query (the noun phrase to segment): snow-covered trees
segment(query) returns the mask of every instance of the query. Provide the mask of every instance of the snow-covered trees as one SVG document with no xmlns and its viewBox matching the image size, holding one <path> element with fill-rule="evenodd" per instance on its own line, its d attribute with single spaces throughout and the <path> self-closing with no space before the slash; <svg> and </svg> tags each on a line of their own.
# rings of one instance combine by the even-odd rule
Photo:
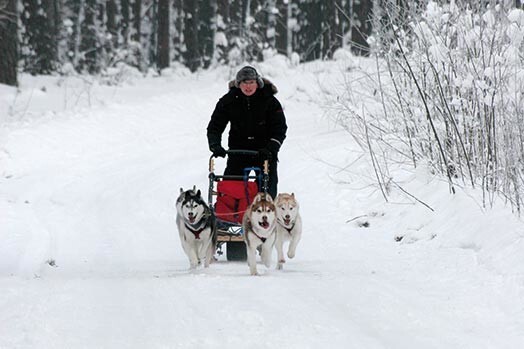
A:
<svg viewBox="0 0 524 349">
<path fill-rule="evenodd" d="M 149 68 L 161 69 L 169 66 L 170 61 L 179 61 L 194 71 L 216 63 L 225 64 L 264 59 L 264 52 L 279 53 L 290 57 L 300 55 L 302 60 L 330 58 L 337 48 L 353 44 L 358 54 L 367 54 L 366 37 L 369 33 L 371 8 L 365 0 L 193 0 L 12 0 L 22 11 L 20 18 L 20 51 L 22 70 L 37 74 L 61 73 L 74 71 L 95 74 L 103 74 L 109 69 L 123 63 L 145 72 Z"/>
<path fill-rule="evenodd" d="M 388 170 L 395 161 L 406 160 L 416 165 L 423 161 L 435 171 L 447 176 L 452 190 L 457 183 L 465 183 L 482 188 L 485 194 L 484 205 L 488 206 L 499 193 L 520 212 L 524 200 L 524 11 L 515 8 L 513 3 L 493 5 L 494 1 L 486 1 L 472 5 L 468 2 L 452 1 L 445 6 L 432 2 L 408 22 L 398 20 L 393 7 L 383 9 L 381 20 L 384 24 L 369 41 L 372 45 L 372 51 L 377 60 L 378 74 L 369 75 L 360 82 L 368 81 L 369 91 L 374 91 L 375 109 L 362 110 L 357 107 L 362 95 L 348 96 L 344 102 L 344 121 L 346 126 L 374 154 L 379 181 L 386 186 L 390 180 Z"/>
<path fill-rule="evenodd" d="M 46 0 L 42 1 L 34 0 L 22 0 L 21 3 L 23 9 L 21 15 L 22 29 L 22 49 L 21 56 L 25 70 L 33 74 L 48 74 L 56 70 L 58 66 L 58 40 L 57 40 L 60 22 L 59 4 L 57 0 Z"/>
</svg>

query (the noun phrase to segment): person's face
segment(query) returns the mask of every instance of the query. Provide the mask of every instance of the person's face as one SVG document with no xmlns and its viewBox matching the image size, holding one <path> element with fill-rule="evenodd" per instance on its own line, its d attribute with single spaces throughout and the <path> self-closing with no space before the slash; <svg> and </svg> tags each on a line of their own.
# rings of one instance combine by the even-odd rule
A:
<svg viewBox="0 0 524 349">
<path fill-rule="evenodd" d="M 244 95 L 248 96 L 252 96 L 255 93 L 258 86 L 256 80 L 244 80 L 246 81 L 242 81 L 239 85 L 239 87 Z"/>
</svg>

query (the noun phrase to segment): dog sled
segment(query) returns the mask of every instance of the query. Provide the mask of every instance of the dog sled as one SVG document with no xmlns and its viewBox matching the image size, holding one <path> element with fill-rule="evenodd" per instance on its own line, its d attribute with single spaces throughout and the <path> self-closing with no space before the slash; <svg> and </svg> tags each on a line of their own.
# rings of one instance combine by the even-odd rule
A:
<svg viewBox="0 0 524 349">
<path fill-rule="evenodd" d="M 243 175 L 228 175 L 215 173 L 215 156 L 211 155 L 209 162 L 209 181 L 208 204 L 216 218 L 217 244 L 217 254 L 223 255 L 222 246 L 226 244 L 226 256 L 228 261 L 242 261 L 247 259 L 246 247 L 244 241 L 244 233 L 242 227 L 242 222 L 244 214 L 258 192 L 267 192 L 268 188 L 268 160 L 265 161 L 262 169 L 258 167 L 249 167 L 244 169 Z M 227 156 L 259 156 L 258 151 L 246 150 L 227 150 Z"/>
</svg>

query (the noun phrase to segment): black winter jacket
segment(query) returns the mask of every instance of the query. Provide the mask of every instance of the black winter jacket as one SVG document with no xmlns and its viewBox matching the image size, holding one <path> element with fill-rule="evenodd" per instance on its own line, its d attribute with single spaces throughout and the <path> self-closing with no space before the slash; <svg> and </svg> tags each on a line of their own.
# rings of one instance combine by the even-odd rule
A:
<svg viewBox="0 0 524 349">
<path fill-rule="evenodd" d="M 239 88 L 235 87 L 233 83 L 229 84 L 230 91 L 220 99 L 217 104 L 207 128 L 207 135 L 210 148 L 214 145 L 221 144 L 222 135 L 228 123 L 230 123 L 228 142 L 229 149 L 239 149 L 258 150 L 265 147 L 277 153 L 286 136 L 287 127 L 284 113 L 281 104 L 274 96 L 277 92 L 276 87 L 268 80 L 264 79 L 264 87 L 256 91 L 254 95 L 248 97 L 243 94 Z"/>
</svg>

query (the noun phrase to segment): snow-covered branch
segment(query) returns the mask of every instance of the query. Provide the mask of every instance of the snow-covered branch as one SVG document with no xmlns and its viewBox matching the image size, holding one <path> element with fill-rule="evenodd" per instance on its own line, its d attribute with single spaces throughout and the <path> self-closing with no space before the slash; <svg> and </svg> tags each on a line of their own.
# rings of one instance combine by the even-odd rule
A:
<svg viewBox="0 0 524 349">
<path fill-rule="evenodd" d="M 369 75 L 366 83 L 372 91 L 377 91 L 374 96 L 376 109 L 366 111 L 365 119 L 371 132 L 363 132 L 363 116 L 355 117 L 357 106 L 343 120 L 349 130 L 365 144 L 390 144 L 396 155 L 387 160 L 402 158 L 416 165 L 423 158 L 433 170 L 447 175 L 450 183 L 460 181 L 483 189 L 485 206 L 491 205 L 499 193 L 520 213 L 524 195 L 524 46 L 524 11 L 508 6 L 474 7 L 452 3 L 445 5 L 430 2 L 425 9 L 408 22 L 397 20 L 399 9 L 387 7 L 380 13 L 380 26 L 369 40 L 378 63 L 376 78 Z M 340 103 L 360 106 L 361 100 L 349 96 Z"/>
</svg>

